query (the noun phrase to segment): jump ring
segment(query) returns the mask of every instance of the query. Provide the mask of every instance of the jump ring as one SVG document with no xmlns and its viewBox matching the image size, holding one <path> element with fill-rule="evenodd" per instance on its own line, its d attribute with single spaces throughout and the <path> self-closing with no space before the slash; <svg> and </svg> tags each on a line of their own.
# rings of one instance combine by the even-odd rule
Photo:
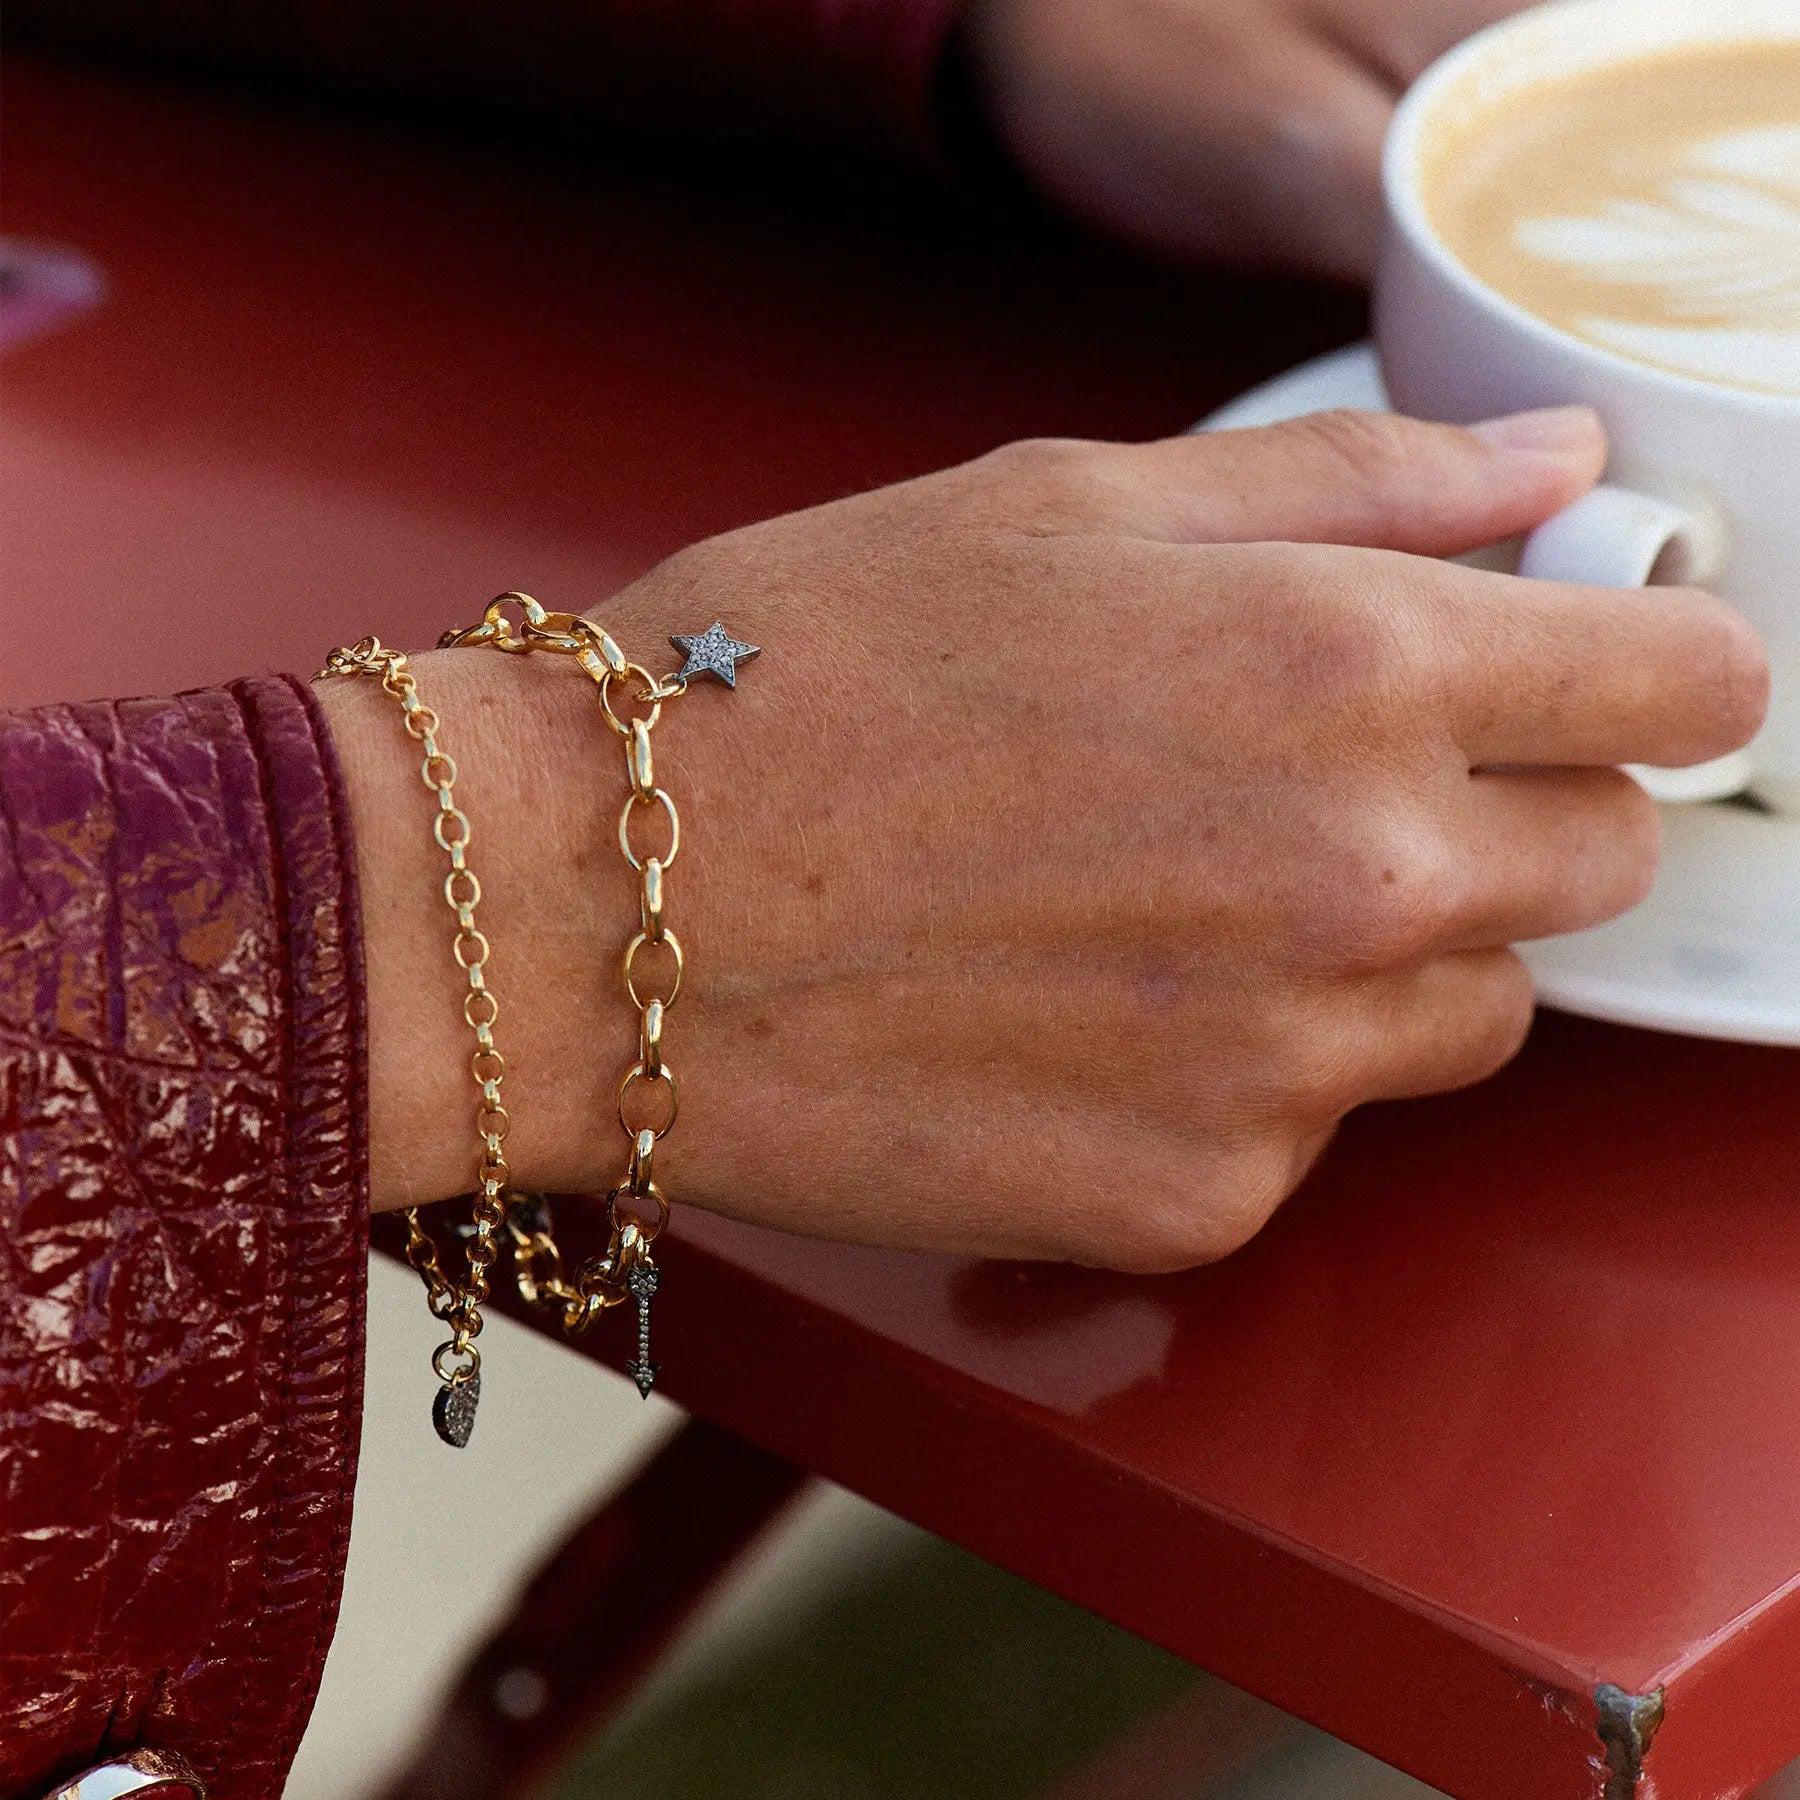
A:
<svg viewBox="0 0 1800 1800">
<path fill-rule="evenodd" d="M 670 840 L 667 853 L 659 858 L 664 871 L 671 867 L 677 856 L 680 844 L 680 819 L 673 800 L 666 790 L 655 788 L 647 800 L 634 793 L 628 794 L 620 813 L 618 835 L 622 853 L 633 870 L 641 872 L 645 864 L 632 849 L 630 838 L 630 821 L 634 808 L 659 802 L 666 813 L 670 827 Z"/>
<path fill-rule="evenodd" d="M 649 1003 L 639 994 L 634 982 L 633 967 L 635 956 L 642 947 L 652 941 L 646 932 L 641 931 L 629 942 L 623 957 L 623 973 L 626 990 L 631 1002 L 642 1012 Z M 680 991 L 684 970 L 684 959 L 679 940 L 673 931 L 665 930 L 661 941 L 673 952 L 675 964 L 674 981 L 668 994 L 660 998 L 665 1010 L 673 1005 Z"/>
<path fill-rule="evenodd" d="M 440 1345 L 432 1355 L 432 1368 L 445 1385 L 455 1387 L 464 1385 L 478 1374 L 481 1362 L 480 1350 L 472 1343 L 466 1343 L 459 1347 L 453 1339 Z M 458 1354 L 467 1359 L 459 1366 L 448 1366 L 448 1358 Z"/>
<path fill-rule="evenodd" d="M 640 1062 L 627 1071 L 619 1086 L 617 1111 L 621 1128 L 636 1140 L 643 1130 L 649 1130 L 653 1139 L 659 1139 L 673 1127 L 679 1111 L 679 1090 L 673 1071 L 664 1063 L 654 1078 Z M 641 1080 L 658 1082 L 666 1085 L 669 1097 L 667 1117 L 660 1127 L 642 1127 L 631 1124 L 626 1115 L 626 1102 L 633 1083 Z"/>
<path fill-rule="evenodd" d="M 508 591 L 492 600 L 485 609 L 481 625 L 475 628 L 462 640 L 470 643 L 491 642 L 496 648 L 511 654 L 528 654 L 532 647 L 528 640 L 514 629 L 506 611 L 507 604 L 517 604 L 528 616 L 539 604 L 528 595 L 518 591 Z"/>
<path fill-rule="evenodd" d="M 630 736 L 630 723 L 615 711 L 611 703 L 610 689 L 613 682 L 632 675 L 641 679 L 644 691 L 635 698 L 648 702 L 650 709 L 642 721 L 646 729 L 653 728 L 659 719 L 662 703 L 657 678 L 639 664 L 627 662 L 622 670 L 608 669 L 600 683 L 601 706 L 605 717 L 613 729 L 623 736 Z"/>
<path fill-rule="evenodd" d="M 667 1199 L 659 1185 L 652 1180 L 643 1195 L 633 1195 L 627 1185 L 616 1187 L 608 1196 L 609 1211 L 613 1219 L 615 1251 L 623 1245 L 629 1236 L 635 1236 L 635 1248 L 647 1247 L 660 1233 L 667 1223 L 669 1215 Z M 625 1273 L 621 1266 L 614 1269 L 615 1281 Z M 644 1211 L 647 1202 L 655 1212 Z"/>
</svg>

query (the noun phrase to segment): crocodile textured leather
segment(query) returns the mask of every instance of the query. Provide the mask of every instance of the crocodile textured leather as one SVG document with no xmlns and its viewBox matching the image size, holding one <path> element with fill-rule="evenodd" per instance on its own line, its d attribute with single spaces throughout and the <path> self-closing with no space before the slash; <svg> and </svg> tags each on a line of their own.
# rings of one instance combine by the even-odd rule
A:
<svg viewBox="0 0 1800 1800">
<path fill-rule="evenodd" d="M 59 707 L 0 717 L 0 1796 L 34 1799 L 72 1772 L 137 1745 L 184 1753 L 220 1800 L 271 1800 L 281 1792 L 335 1621 L 350 1519 L 361 1397 L 368 1202 L 360 943 L 346 810 L 323 728 L 303 685 L 270 677 L 171 699 Z"/>
</svg>

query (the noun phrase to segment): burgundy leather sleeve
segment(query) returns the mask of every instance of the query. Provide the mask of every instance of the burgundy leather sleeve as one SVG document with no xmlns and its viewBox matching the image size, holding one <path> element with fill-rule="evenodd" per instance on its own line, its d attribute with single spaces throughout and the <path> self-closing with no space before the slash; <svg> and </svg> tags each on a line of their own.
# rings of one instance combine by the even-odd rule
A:
<svg viewBox="0 0 1800 1800">
<path fill-rule="evenodd" d="M 928 158 L 936 152 L 933 84 L 960 0 L 526 0 L 169 0 L 148 8 L 139 0 L 12 0 L 7 27 L 16 40 L 45 42 L 117 56 L 285 74 L 343 89 L 400 92 L 511 112 L 540 107 L 668 128 L 825 139 Z"/>
<path fill-rule="evenodd" d="M 341 1590 L 358 1445 L 368 1235 L 360 940 L 346 810 L 322 726 L 303 685 L 274 677 L 179 697 L 0 714 L 0 1796 L 38 1796 L 59 1777 L 127 1746 L 184 1752 L 222 1800 L 275 1800 L 315 1693 Z"/>
</svg>

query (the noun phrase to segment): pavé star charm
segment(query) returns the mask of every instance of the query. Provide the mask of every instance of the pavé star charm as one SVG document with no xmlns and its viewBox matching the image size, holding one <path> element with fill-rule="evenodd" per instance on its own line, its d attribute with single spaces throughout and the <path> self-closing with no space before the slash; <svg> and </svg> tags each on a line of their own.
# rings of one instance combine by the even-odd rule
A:
<svg viewBox="0 0 1800 1800">
<path fill-rule="evenodd" d="M 721 622 L 715 621 L 704 633 L 693 635 L 673 635 L 670 639 L 672 646 L 683 653 L 686 660 L 678 678 L 686 681 L 703 674 L 714 676 L 729 687 L 735 688 L 736 663 L 758 655 L 760 647 L 735 640 L 726 631 Z"/>
</svg>

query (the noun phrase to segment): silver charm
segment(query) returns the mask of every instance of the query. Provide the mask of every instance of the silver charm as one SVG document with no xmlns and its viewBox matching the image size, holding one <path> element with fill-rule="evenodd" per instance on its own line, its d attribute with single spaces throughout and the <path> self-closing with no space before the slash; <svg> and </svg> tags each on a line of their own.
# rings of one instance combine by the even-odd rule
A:
<svg viewBox="0 0 1800 1800">
<path fill-rule="evenodd" d="M 660 1272 L 653 1263 L 646 1259 L 636 1262 L 627 1278 L 627 1285 L 637 1304 L 638 1348 L 636 1360 L 628 1361 L 626 1368 L 636 1384 L 642 1397 L 648 1399 L 661 1367 L 650 1359 L 650 1316 L 651 1302 L 660 1284 Z"/>
<path fill-rule="evenodd" d="M 686 659 L 677 679 L 688 681 L 702 674 L 711 675 L 731 688 L 735 688 L 736 664 L 759 654 L 760 647 L 735 640 L 726 631 L 721 622 L 715 621 L 705 632 L 695 635 L 675 635 L 670 638 L 672 646 L 683 653 Z"/>
<path fill-rule="evenodd" d="M 433 1425 L 441 1440 L 453 1448 L 465 1448 L 471 1437 L 480 1396 L 481 1378 L 478 1371 L 463 1382 L 443 1385 L 434 1399 L 432 1413 Z"/>
<path fill-rule="evenodd" d="M 551 1233 L 553 1225 L 548 1199 L 544 1194 L 509 1190 L 506 1196 L 506 1216 L 508 1225 L 515 1235 L 527 1237 Z"/>
</svg>

